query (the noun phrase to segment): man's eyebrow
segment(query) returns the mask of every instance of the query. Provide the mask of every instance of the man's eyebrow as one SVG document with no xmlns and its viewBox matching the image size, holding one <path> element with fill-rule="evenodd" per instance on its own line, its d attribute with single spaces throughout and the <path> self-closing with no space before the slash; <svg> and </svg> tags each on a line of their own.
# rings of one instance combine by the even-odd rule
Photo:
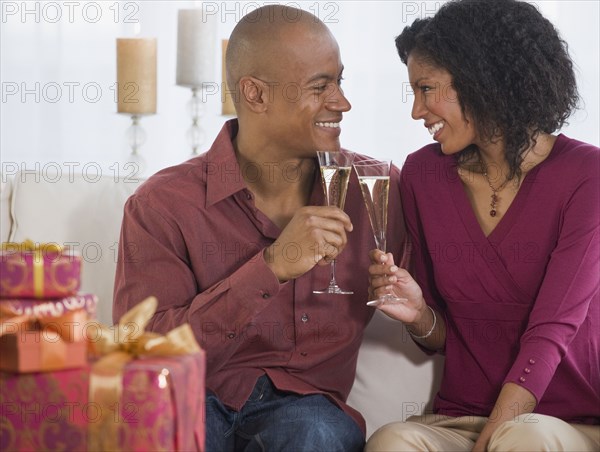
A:
<svg viewBox="0 0 600 452">
<path fill-rule="evenodd" d="M 337 77 L 332 77 L 331 74 L 327 73 L 320 73 L 316 74 L 309 79 L 307 83 L 312 83 L 318 80 L 324 79 L 327 80 L 333 80 L 339 78 L 342 74 L 344 69 L 343 65 L 342 68 L 339 73 Z"/>
<path fill-rule="evenodd" d="M 311 77 L 307 82 L 308 84 L 313 83 L 319 80 L 332 80 L 333 78 L 330 74 L 324 73 L 318 73 Z"/>
</svg>

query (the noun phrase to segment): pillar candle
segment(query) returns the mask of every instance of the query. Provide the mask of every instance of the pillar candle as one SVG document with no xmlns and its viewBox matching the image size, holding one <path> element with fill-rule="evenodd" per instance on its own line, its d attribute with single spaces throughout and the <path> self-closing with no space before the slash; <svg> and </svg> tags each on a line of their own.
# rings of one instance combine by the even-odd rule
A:
<svg viewBox="0 0 600 452">
<path fill-rule="evenodd" d="M 156 113 L 157 52 L 157 38 L 122 38 L 117 40 L 117 74 L 118 96 L 118 112 L 134 115 L 151 114 Z"/>
<path fill-rule="evenodd" d="M 200 8 L 194 9 L 183 9 L 178 11 L 177 58 L 176 83 L 181 86 L 201 88 L 203 83 L 215 83 L 214 70 L 216 31 L 216 20 L 214 15 L 206 16 Z"/>
<path fill-rule="evenodd" d="M 232 97 L 228 88 L 226 77 L 226 53 L 228 42 L 226 39 L 222 41 L 222 74 L 221 89 L 222 111 L 222 115 L 236 115 L 236 113 Z"/>
</svg>

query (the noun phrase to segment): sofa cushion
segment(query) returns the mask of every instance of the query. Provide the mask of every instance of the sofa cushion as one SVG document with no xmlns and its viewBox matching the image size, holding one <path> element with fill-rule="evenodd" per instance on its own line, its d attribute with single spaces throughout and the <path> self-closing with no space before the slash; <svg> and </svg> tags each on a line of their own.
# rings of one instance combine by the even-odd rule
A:
<svg viewBox="0 0 600 452">
<path fill-rule="evenodd" d="M 12 186 L 12 179 L 3 174 L 0 173 L 0 241 L 3 242 L 8 241 L 10 234 L 11 223 L 12 223 L 10 215 L 10 201 Z"/>
<path fill-rule="evenodd" d="M 117 257 L 119 235 L 125 201 L 135 190 L 143 180 L 132 178 L 115 178 L 107 175 L 89 176 L 65 173 L 56 175 L 45 173 L 21 172 L 14 175 L 11 205 L 11 215 L 13 222 L 10 240 L 19 242 L 28 238 L 36 242 L 54 242 L 64 246 L 68 245 L 81 254 L 83 263 L 81 291 L 95 294 L 99 297 L 98 317 L 101 322 L 112 325 L 112 296 Z"/>
<path fill-rule="evenodd" d="M 377 311 L 367 328 L 363 342 L 360 348 L 355 381 L 348 400 L 349 404 L 363 413 L 367 424 L 367 436 L 386 423 L 404 420 L 409 417 L 431 409 L 431 402 L 438 388 L 443 367 L 443 357 L 439 355 L 427 356 L 415 344 L 402 324 Z"/>
</svg>

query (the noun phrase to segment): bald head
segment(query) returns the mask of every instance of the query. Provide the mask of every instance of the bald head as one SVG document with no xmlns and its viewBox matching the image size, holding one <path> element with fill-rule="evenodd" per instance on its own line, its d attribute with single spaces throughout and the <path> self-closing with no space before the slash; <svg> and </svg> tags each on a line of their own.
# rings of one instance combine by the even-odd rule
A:
<svg viewBox="0 0 600 452">
<path fill-rule="evenodd" d="M 290 61 L 294 61 L 295 47 L 299 45 L 312 46 L 321 39 L 325 38 L 334 40 L 328 28 L 315 16 L 303 10 L 281 5 L 269 5 L 260 8 L 244 16 L 233 30 L 229 40 L 226 56 L 226 63 L 227 83 L 230 89 L 237 91 L 237 86 L 240 79 L 245 76 L 254 76 L 268 81 L 277 80 L 281 72 Z"/>
</svg>

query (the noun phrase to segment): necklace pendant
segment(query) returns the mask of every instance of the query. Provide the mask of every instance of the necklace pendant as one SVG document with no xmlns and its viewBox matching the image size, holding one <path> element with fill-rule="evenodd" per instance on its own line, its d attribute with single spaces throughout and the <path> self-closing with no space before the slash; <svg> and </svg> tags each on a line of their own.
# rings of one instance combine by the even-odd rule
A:
<svg viewBox="0 0 600 452">
<path fill-rule="evenodd" d="M 493 208 L 492 208 L 489 213 L 491 217 L 495 217 L 497 215 L 497 211 Z"/>
</svg>

